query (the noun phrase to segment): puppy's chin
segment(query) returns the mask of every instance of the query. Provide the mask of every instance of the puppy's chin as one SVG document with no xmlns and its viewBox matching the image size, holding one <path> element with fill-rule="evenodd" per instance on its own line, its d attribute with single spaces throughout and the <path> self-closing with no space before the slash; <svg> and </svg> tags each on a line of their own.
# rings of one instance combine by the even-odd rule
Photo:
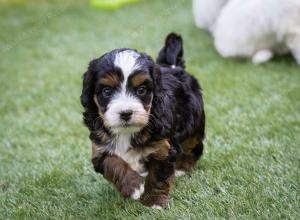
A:
<svg viewBox="0 0 300 220">
<path fill-rule="evenodd" d="M 125 126 L 115 126 L 111 128 L 112 132 L 115 134 L 131 134 L 139 132 L 143 127 L 142 126 L 132 125 L 129 125 Z"/>
</svg>

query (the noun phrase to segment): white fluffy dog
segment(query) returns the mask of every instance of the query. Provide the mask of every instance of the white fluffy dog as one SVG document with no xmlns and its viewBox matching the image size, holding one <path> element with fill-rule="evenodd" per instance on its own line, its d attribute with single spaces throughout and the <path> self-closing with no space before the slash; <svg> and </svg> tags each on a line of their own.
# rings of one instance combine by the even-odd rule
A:
<svg viewBox="0 0 300 220">
<path fill-rule="evenodd" d="M 247 57 L 252 58 L 252 62 L 256 64 L 266 62 L 272 58 L 274 54 L 282 54 L 291 52 L 300 66 L 300 0 L 193 0 L 193 11 L 197 27 L 207 29 L 213 33 L 215 46 L 218 52 L 224 57 Z"/>
</svg>

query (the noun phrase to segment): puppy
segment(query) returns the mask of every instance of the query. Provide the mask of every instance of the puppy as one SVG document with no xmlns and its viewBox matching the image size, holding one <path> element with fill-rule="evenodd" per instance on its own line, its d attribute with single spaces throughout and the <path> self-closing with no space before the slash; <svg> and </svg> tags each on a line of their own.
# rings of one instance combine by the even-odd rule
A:
<svg viewBox="0 0 300 220">
<path fill-rule="evenodd" d="M 298 64 L 300 64 L 300 1 L 298 0 L 237 0 L 229 0 L 223 6 L 224 0 L 213 0 L 219 3 L 212 6 L 211 0 L 194 0 L 197 4 L 198 9 L 194 8 L 194 11 L 201 12 L 199 4 L 203 3 L 202 7 L 213 7 L 215 11 L 220 13 L 216 16 L 215 14 L 211 15 L 207 12 L 206 13 L 209 18 L 215 21 L 212 25 L 211 29 L 214 37 L 214 43 L 217 50 L 223 57 L 242 57 L 251 58 L 253 63 L 256 64 L 267 62 L 276 54 L 292 53 Z"/>
<path fill-rule="evenodd" d="M 211 31 L 209 32 L 213 32 L 216 21 L 222 9 L 226 4 L 229 0 L 193 0 L 193 14 L 196 26 L 202 29 L 205 29 Z"/>
<path fill-rule="evenodd" d="M 201 90 L 197 80 L 185 71 L 181 37 L 171 32 L 166 39 L 165 46 L 161 49 L 156 64 L 147 54 L 126 48 L 113 50 L 90 62 L 87 72 L 83 75 L 83 87 L 81 97 L 81 103 L 84 108 L 83 119 L 90 132 L 90 139 L 92 143 L 92 161 L 95 171 L 100 173 L 120 191 L 122 195 L 136 199 L 140 199 L 144 205 L 159 209 L 167 207 L 171 188 L 175 173 L 181 174 L 192 169 L 202 154 L 205 124 L 205 116 Z"/>
</svg>

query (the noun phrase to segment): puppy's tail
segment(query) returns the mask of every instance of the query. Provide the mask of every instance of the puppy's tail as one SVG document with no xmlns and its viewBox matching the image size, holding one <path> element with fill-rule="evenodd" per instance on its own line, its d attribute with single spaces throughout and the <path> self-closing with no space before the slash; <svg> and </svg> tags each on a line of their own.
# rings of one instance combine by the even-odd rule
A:
<svg viewBox="0 0 300 220">
<path fill-rule="evenodd" d="M 170 33 L 166 38 L 164 47 L 160 50 L 158 57 L 156 61 L 158 64 L 163 65 L 172 66 L 170 67 L 174 68 L 177 66 L 181 66 L 179 67 L 185 68 L 185 61 L 183 57 L 183 41 L 180 35 L 178 35 L 175 33 Z"/>
</svg>

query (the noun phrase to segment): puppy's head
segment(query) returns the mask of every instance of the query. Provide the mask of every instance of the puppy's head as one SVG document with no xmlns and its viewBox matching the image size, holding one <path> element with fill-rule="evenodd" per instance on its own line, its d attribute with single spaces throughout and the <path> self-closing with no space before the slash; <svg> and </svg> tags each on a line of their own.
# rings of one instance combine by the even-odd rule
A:
<svg viewBox="0 0 300 220">
<path fill-rule="evenodd" d="M 88 71 L 84 74 L 82 95 L 81 96 L 81 102 L 85 109 L 96 109 L 99 116 L 102 120 L 105 127 L 115 134 L 124 133 L 134 133 L 139 131 L 148 124 L 149 117 L 153 96 L 154 82 L 153 73 L 154 63 L 152 59 L 148 56 L 131 49 L 117 49 L 105 54 L 101 57 L 92 61 L 89 66 Z"/>
</svg>

